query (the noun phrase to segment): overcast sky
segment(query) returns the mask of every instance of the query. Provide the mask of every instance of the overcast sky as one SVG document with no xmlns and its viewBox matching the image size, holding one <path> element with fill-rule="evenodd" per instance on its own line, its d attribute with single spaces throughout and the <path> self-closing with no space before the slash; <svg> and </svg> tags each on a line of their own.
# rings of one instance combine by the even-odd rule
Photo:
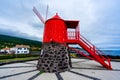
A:
<svg viewBox="0 0 120 80">
<path fill-rule="evenodd" d="M 42 41 L 43 33 L 43 25 L 36 15 L 34 14 L 32 10 L 32 9 L 34 5 L 45 19 L 45 16 L 47 4 L 49 5 L 49 9 L 48 18 L 49 18 L 55 15 L 56 11 L 63 19 L 76 20 L 80 20 L 80 30 L 81 34 L 87 38 L 90 41 L 97 46 L 101 48 L 110 49 L 120 49 L 120 4 L 120 0 L 0 0 L 0 34 L 4 34 L 14 36 L 30 39 Z"/>
</svg>

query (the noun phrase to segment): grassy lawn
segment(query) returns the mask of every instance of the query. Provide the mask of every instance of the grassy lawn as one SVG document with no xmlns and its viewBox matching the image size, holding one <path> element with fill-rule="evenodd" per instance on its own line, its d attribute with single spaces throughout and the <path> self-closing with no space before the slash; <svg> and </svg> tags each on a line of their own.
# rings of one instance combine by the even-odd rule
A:
<svg viewBox="0 0 120 80">
<path fill-rule="evenodd" d="M 27 60 L 38 59 L 38 57 L 28 57 L 24 58 L 18 58 L 8 59 L 4 59 L 0 60 L 0 62 L 8 62 L 15 61 L 19 61 L 24 60 L 22 61 Z"/>
</svg>

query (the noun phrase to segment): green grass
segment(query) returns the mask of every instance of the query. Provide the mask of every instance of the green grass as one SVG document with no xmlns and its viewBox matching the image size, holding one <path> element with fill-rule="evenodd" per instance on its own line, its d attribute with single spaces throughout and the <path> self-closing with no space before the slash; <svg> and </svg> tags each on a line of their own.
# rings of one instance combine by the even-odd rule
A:
<svg viewBox="0 0 120 80">
<path fill-rule="evenodd" d="M 120 61 L 120 59 L 110 59 L 113 60 Z"/>
<path fill-rule="evenodd" d="M 44 71 L 40 71 L 39 74 L 40 75 L 46 72 Z"/>
<path fill-rule="evenodd" d="M 22 61 L 29 60 L 38 59 L 38 57 L 28 57 L 24 58 L 18 58 L 8 59 L 4 59 L 0 60 L 0 62 L 5 62 L 18 61 Z"/>
<path fill-rule="evenodd" d="M 0 60 L 7 59 L 22 58 L 35 57 L 39 57 L 39 54 L 8 54 L 4 55 L 6 54 L 1 54 L 0 56 Z"/>
</svg>

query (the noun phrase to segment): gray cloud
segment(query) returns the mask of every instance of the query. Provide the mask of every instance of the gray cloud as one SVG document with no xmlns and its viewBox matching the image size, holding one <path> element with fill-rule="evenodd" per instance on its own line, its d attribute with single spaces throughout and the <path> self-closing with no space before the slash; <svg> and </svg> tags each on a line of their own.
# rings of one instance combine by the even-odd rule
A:
<svg viewBox="0 0 120 80">
<path fill-rule="evenodd" d="M 22 38 L 35 40 L 40 41 L 42 41 L 42 39 L 37 37 L 33 36 L 23 33 L 17 32 L 18 31 L 13 31 L 9 29 L 0 29 L 0 34 L 13 36 L 15 37 L 19 37 Z"/>
<path fill-rule="evenodd" d="M 60 16 L 64 19 L 80 20 L 80 31 L 83 36 L 84 36 L 94 44 L 98 46 L 98 47 L 101 46 L 106 47 L 115 46 L 120 47 L 117 45 L 120 45 L 119 41 L 120 37 L 120 26 L 119 28 L 120 22 L 120 15 L 119 17 L 120 11 L 119 5 L 120 1 L 118 0 L 96 0 L 98 1 L 90 0 L 60 0 L 56 1 L 46 0 L 8 0 L 0 0 L 0 33 L 5 34 L 17 36 L 26 38 L 38 40 L 42 40 L 43 30 L 43 25 L 35 14 L 33 13 L 32 8 L 33 6 L 37 6 L 36 7 L 43 17 L 45 17 L 46 7 L 48 3 L 49 5 L 49 9 L 48 18 L 52 17 L 56 12 L 58 12 Z M 4 27 L 2 26 L 3 24 L 4 26 Z M 67 2 L 67 6 L 66 4 Z"/>
</svg>

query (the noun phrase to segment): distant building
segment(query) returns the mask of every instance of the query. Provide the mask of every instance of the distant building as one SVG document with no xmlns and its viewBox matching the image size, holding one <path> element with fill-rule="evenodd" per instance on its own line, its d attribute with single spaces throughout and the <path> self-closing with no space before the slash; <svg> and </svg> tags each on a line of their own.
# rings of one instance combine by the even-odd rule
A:
<svg viewBox="0 0 120 80">
<path fill-rule="evenodd" d="M 30 46 L 26 45 L 17 45 L 12 49 L 15 50 L 15 54 L 29 54 L 30 50 L 29 52 Z"/>
<path fill-rule="evenodd" d="M 16 45 L 15 47 L 9 48 L 7 47 L 0 50 L 0 53 L 7 54 L 29 54 L 30 50 L 29 51 L 30 47 L 29 45 Z"/>
<path fill-rule="evenodd" d="M 1 48 L 0 52 L 4 54 L 8 54 L 9 53 L 10 55 L 10 48 L 7 47 L 2 49 Z"/>
</svg>

